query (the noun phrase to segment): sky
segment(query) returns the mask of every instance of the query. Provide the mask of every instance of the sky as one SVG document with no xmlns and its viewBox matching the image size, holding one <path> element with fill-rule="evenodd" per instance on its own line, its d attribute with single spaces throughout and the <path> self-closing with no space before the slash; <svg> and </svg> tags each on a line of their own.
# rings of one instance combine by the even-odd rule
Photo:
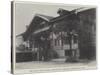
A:
<svg viewBox="0 0 100 75">
<path fill-rule="evenodd" d="M 41 4 L 39 3 L 27 3 L 29 2 L 25 3 L 27 2 L 23 3 L 24 2 L 20 3 L 16 3 L 15 6 L 15 35 L 18 35 L 26 31 L 26 25 L 29 25 L 32 20 L 33 19 L 35 14 L 41 14 L 49 16 L 53 16 L 54 17 L 58 16 L 57 12 L 59 8 L 62 8 L 66 10 L 70 10 L 70 11 L 74 9 L 76 9 L 84 6 L 74 5 L 66 5 L 58 4 L 60 5 L 56 4 L 50 4 L 46 3 L 48 4 L 44 3 L 46 4 L 42 3 Z"/>
</svg>

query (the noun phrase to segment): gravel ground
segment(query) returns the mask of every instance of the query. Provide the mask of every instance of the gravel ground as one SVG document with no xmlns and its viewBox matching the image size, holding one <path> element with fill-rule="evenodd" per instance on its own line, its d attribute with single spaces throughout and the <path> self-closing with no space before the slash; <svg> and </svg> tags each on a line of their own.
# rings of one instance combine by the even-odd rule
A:
<svg viewBox="0 0 100 75">
<path fill-rule="evenodd" d="M 51 61 L 46 62 L 48 61 L 44 62 L 45 61 L 36 61 L 24 62 L 16 63 L 15 65 L 16 69 L 34 69 L 32 68 L 36 69 L 41 68 L 46 68 L 59 67 L 70 67 L 77 66 L 75 67 L 82 66 L 95 66 L 96 65 L 96 61 L 80 60 L 79 62 L 65 62 L 65 59 L 54 59 Z"/>
<path fill-rule="evenodd" d="M 63 59 L 53 59 L 53 60 L 48 62 L 38 61 L 24 62 L 16 63 L 15 65 L 15 69 L 14 73 L 17 74 L 30 73 L 34 73 L 49 72 L 56 72 L 59 71 L 57 72 L 62 71 L 68 71 L 83 70 L 96 69 L 97 68 L 96 65 L 96 61 L 81 60 L 78 62 L 65 62 L 65 60 Z"/>
</svg>

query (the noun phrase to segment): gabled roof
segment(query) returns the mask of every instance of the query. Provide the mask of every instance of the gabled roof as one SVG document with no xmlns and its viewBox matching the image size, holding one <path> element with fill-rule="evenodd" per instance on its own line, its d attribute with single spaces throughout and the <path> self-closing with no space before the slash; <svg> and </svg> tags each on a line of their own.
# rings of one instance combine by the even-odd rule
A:
<svg viewBox="0 0 100 75">
<path fill-rule="evenodd" d="M 80 9 L 76 9 L 69 12 L 72 12 L 66 15 L 61 15 L 57 17 L 53 18 L 53 17 L 40 14 L 36 14 L 29 26 L 29 27 L 26 31 L 23 36 L 25 41 L 26 39 L 27 41 L 27 39 L 31 34 L 37 30 L 38 30 L 36 33 L 40 32 L 40 30 L 37 29 L 40 27 L 40 23 L 44 21 L 48 22 L 49 23 L 53 23 L 58 22 L 64 19 L 64 18 L 68 18 L 69 20 L 70 15 L 76 14 L 80 12 L 82 12 L 93 8 L 88 8 L 84 9 L 82 8 Z M 44 30 L 43 28 L 42 31 Z M 77 16 L 76 15 L 76 17 L 77 17 Z M 73 17 L 72 16 L 72 18 L 73 18 Z"/>
<path fill-rule="evenodd" d="M 53 18 L 53 17 L 39 14 L 36 14 L 29 25 L 28 29 L 26 30 L 23 36 L 24 40 L 28 40 L 26 39 L 30 37 L 29 36 L 35 31 L 37 30 L 42 26 L 40 25 L 43 21 L 47 22 Z"/>
<path fill-rule="evenodd" d="M 88 10 L 95 9 L 91 7 L 92 8 L 88 7 L 90 8 L 86 8 L 82 7 L 83 8 L 78 8 L 71 11 L 68 11 L 63 9 L 61 9 L 65 11 L 63 13 L 67 12 L 67 14 L 61 15 L 54 18 L 50 20 L 50 23 L 58 22 L 63 19 L 73 14 L 77 14 L 81 12 L 83 12 Z"/>
</svg>

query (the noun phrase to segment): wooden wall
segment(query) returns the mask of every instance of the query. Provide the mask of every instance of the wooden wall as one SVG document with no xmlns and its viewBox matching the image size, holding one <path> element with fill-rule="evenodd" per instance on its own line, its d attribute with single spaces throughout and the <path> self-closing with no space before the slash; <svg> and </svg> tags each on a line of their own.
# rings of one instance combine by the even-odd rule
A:
<svg viewBox="0 0 100 75">
<path fill-rule="evenodd" d="M 96 9 L 94 8 L 92 9 L 91 9 L 78 13 L 79 19 L 79 42 L 80 54 L 80 58 L 82 58 L 95 59 L 96 57 Z"/>
</svg>

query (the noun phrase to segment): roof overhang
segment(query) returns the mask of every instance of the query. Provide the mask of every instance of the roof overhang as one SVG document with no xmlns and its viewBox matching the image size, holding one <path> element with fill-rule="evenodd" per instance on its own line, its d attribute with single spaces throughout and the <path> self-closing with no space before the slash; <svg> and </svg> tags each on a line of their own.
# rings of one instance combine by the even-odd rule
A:
<svg viewBox="0 0 100 75">
<path fill-rule="evenodd" d="M 49 30 L 50 26 L 46 27 L 45 27 L 41 29 L 39 29 L 33 32 L 33 34 L 36 34 L 44 31 Z"/>
</svg>

